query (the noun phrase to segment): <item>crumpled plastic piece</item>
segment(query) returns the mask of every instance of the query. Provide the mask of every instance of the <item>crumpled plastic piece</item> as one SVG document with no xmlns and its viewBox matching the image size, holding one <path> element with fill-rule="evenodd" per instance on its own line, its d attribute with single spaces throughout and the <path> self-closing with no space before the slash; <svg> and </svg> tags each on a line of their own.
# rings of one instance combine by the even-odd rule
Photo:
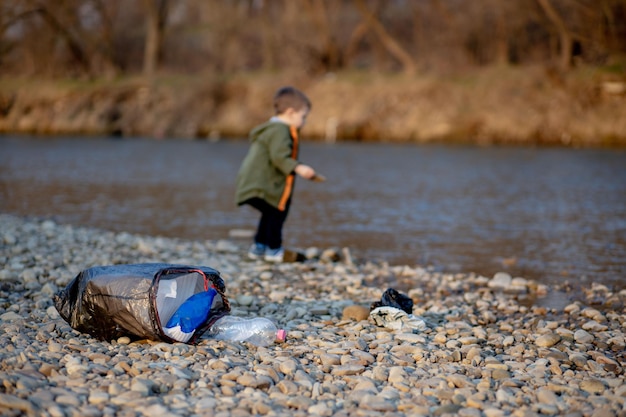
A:
<svg viewBox="0 0 626 417">
<path fill-rule="evenodd" d="M 394 307 L 402 310 L 408 314 L 411 314 L 413 310 L 413 300 L 408 296 L 399 292 L 392 288 L 388 288 L 382 295 L 381 300 L 373 303 L 371 306 L 370 311 L 383 306 Z"/>
<path fill-rule="evenodd" d="M 215 308 L 213 303 L 215 298 L 218 294 L 214 288 L 210 288 L 206 291 L 197 293 L 188 298 L 176 311 L 168 321 L 166 325 L 163 329 L 164 334 L 180 342 L 188 342 L 194 334 L 198 327 L 205 323 L 210 314 L 211 310 Z"/>
<path fill-rule="evenodd" d="M 408 314 L 404 311 L 398 308 L 386 306 L 374 308 L 370 313 L 370 317 L 376 325 L 393 330 L 408 331 L 424 331 L 427 327 L 426 322 L 419 317 L 412 314 Z"/>
</svg>

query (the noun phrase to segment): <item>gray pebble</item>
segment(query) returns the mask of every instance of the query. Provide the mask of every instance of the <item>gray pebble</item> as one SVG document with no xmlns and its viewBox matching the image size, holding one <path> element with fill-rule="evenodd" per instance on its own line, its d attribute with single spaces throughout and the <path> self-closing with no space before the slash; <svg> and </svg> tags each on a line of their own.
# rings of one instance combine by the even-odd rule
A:
<svg viewBox="0 0 626 417">
<path fill-rule="evenodd" d="M 579 329 L 574 332 L 574 340 L 579 343 L 588 344 L 593 342 L 594 338 L 593 334 L 592 336 L 588 331 L 581 329 Z"/>
</svg>

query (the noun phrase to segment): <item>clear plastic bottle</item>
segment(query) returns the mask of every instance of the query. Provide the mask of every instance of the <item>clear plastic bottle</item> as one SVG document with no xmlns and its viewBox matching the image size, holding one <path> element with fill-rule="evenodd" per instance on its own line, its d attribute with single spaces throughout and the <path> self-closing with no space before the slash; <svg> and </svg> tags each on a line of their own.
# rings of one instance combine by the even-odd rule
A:
<svg viewBox="0 0 626 417">
<path fill-rule="evenodd" d="M 243 341 L 248 342 L 257 346 L 268 346 L 278 341 L 284 341 L 287 333 L 282 329 L 278 329 L 274 322 L 266 318 L 260 317 L 247 319 L 245 318 L 227 315 L 217 320 L 209 329 L 208 334 L 215 339 L 233 341 L 239 342 Z"/>
</svg>

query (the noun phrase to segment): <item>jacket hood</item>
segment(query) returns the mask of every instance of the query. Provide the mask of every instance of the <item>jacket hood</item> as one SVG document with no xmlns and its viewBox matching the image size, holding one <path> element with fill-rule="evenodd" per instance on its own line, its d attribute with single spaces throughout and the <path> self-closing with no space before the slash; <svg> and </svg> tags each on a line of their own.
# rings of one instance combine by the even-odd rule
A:
<svg viewBox="0 0 626 417">
<path fill-rule="evenodd" d="M 266 122 L 252 129 L 249 136 L 251 141 L 255 140 L 269 127 L 276 124 L 281 124 L 288 127 L 285 123 L 276 117 L 272 117 Z"/>
</svg>

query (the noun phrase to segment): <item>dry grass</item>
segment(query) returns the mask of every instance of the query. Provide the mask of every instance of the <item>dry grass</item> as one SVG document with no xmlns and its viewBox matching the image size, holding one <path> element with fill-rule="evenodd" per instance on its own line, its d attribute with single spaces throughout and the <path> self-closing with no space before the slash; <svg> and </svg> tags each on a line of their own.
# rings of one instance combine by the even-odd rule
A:
<svg viewBox="0 0 626 417">
<path fill-rule="evenodd" d="M 553 144 L 579 146 L 626 146 L 626 93 L 604 91 L 605 82 L 626 83 L 626 76 L 621 72 L 609 72 L 591 68 L 580 68 L 566 75 L 540 67 L 530 68 L 493 67 L 453 76 L 420 75 L 416 76 L 371 74 L 358 72 L 334 74 L 315 79 L 294 75 L 257 73 L 229 76 L 210 74 L 192 77 L 173 75 L 162 76 L 149 83 L 137 78 L 109 81 L 58 81 L 4 80 L 0 85 L 0 131 L 9 132 L 25 131 L 39 133 L 84 133 L 188 137 L 245 136 L 251 127 L 267 119 L 271 114 L 271 97 L 278 87 L 289 84 L 302 88 L 310 97 L 314 106 L 305 131 L 308 138 L 323 139 L 336 133 L 338 139 L 373 141 Z"/>
</svg>

